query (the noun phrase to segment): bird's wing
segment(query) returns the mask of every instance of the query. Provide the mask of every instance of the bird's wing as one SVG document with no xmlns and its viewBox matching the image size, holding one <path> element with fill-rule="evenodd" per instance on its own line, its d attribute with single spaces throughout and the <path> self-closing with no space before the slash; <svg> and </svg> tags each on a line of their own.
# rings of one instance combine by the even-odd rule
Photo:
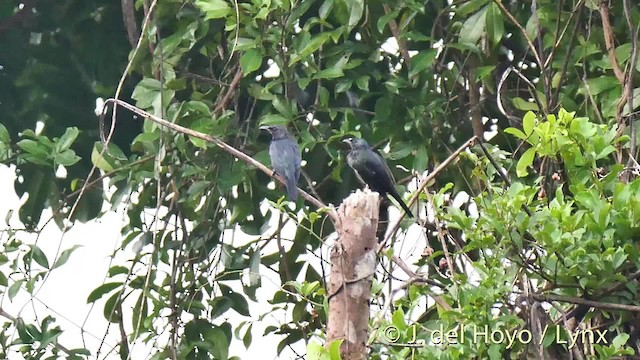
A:
<svg viewBox="0 0 640 360">
<path fill-rule="evenodd" d="M 300 173 L 301 154 L 297 144 L 294 139 L 286 138 L 288 139 L 273 140 L 270 146 L 269 153 L 271 158 L 273 170 L 285 179 L 288 195 L 291 200 L 295 200 L 297 195 L 297 191 L 296 189 Z"/>
<path fill-rule="evenodd" d="M 282 168 L 281 170 L 294 177 L 295 177 L 296 182 L 299 176 L 301 161 L 301 154 L 297 143 L 292 139 L 283 139 L 278 141 L 273 152 L 270 155 L 272 156 L 272 160 L 279 164 Z"/>
<path fill-rule="evenodd" d="M 387 180 L 382 183 L 390 182 L 393 187 L 394 180 L 393 176 L 383 159 L 376 153 L 370 150 L 366 150 L 354 156 L 354 161 L 357 163 L 356 167 L 352 166 L 354 169 L 358 178 L 363 184 L 367 184 L 371 187 L 376 188 L 374 184 L 380 182 L 384 177 Z"/>
<path fill-rule="evenodd" d="M 380 154 L 373 150 L 372 149 L 369 155 L 366 159 L 368 167 L 376 169 L 382 169 L 391 180 L 392 183 L 395 184 L 395 179 L 391 171 L 384 160 Z M 383 174 L 375 174 L 379 176 Z"/>
</svg>

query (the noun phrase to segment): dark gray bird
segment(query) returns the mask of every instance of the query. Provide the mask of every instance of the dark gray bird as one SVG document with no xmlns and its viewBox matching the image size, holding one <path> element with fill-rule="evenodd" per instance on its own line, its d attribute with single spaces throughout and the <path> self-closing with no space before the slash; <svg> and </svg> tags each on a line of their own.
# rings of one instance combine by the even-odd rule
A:
<svg viewBox="0 0 640 360">
<path fill-rule="evenodd" d="M 301 169 L 301 154 L 297 143 L 284 126 L 277 126 L 267 125 L 259 128 L 263 130 L 267 130 L 270 133 L 272 138 L 269 149 L 269 153 L 271 160 L 273 170 L 285 179 L 288 198 L 294 202 L 297 198 L 297 185 Z"/>
<path fill-rule="evenodd" d="M 395 180 L 390 170 L 380 155 L 373 151 L 364 139 L 356 138 L 349 138 L 342 141 L 350 145 L 351 150 L 347 156 L 347 163 L 354 171 L 357 177 L 361 183 L 368 185 L 371 190 L 377 192 L 382 196 L 388 194 L 396 200 L 405 211 L 408 217 L 412 218 L 413 216 L 411 212 L 395 189 Z"/>
</svg>

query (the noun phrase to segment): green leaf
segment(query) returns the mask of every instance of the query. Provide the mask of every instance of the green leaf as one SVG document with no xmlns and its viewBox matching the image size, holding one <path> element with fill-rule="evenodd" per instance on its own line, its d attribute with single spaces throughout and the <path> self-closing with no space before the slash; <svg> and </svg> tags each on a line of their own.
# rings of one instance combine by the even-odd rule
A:
<svg viewBox="0 0 640 360">
<path fill-rule="evenodd" d="M 215 327 L 207 332 L 207 338 L 213 343 L 212 352 L 213 358 L 218 359 L 228 359 L 229 344 L 229 340 L 222 329 L 219 327 Z"/>
<path fill-rule="evenodd" d="M 61 253 L 57 260 L 55 262 L 52 268 L 53 269 L 57 268 L 65 264 L 68 260 L 71 254 L 77 249 L 81 247 L 81 245 L 75 245 L 70 248 L 63 251 Z"/>
<path fill-rule="evenodd" d="M 400 330 L 405 330 L 407 327 L 404 317 L 405 315 L 402 309 L 395 310 L 392 315 L 392 323 Z"/>
<path fill-rule="evenodd" d="M 613 347 L 618 348 L 622 348 L 627 342 L 630 337 L 628 334 L 624 333 L 620 333 L 613 339 L 611 343 Z"/>
<path fill-rule="evenodd" d="M 246 316 L 250 316 L 249 308 L 248 303 L 245 297 L 238 293 L 234 292 L 231 293 L 226 295 L 231 300 L 232 304 L 232 308 L 241 315 Z"/>
<path fill-rule="evenodd" d="M 329 356 L 330 360 L 341 360 L 340 349 L 341 345 L 344 341 L 345 340 L 341 338 L 335 340 L 330 343 L 329 348 Z"/>
<path fill-rule="evenodd" d="M 248 349 L 252 341 L 252 325 L 254 324 L 249 324 L 245 333 L 245 334 L 242 339 L 243 341 L 243 345 Z"/>
<path fill-rule="evenodd" d="M 313 77 L 313 79 L 330 79 L 339 78 L 345 75 L 341 68 L 332 67 L 332 68 L 325 69 L 317 72 Z"/>
<path fill-rule="evenodd" d="M 79 129 L 75 127 L 71 127 L 66 129 L 65 133 L 63 135 L 56 144 L 56 152 L 62 152 L 70 148 L 73 143 L 79 134 Z"/>
<path fill-rule="evenodd" d="M 533 147 L 527 150 L 521 157 L 517 162 L 516 171 L 518 177 L 523 177 L 528 175 L 528 171 L 527 168 L 532 165 L 535 157 L 536 151 Z"/>
<path fill-rule="evenodd" d="M 76 155 L 75 151 L 71 150 L 72 149 L 67 149 L 60 153 L 54 155 L 54 162 L 61 165 L 66 166 L 71 166 L 77 163 L 81 159 L 80 157 Z"/>
<path fill-rule="evenodd" d="M 21 287 L 24 282 L 24 280 L 17 280 L 19 281 L 15 281 L 11 286 L 10 285 L 7 291 L 10 301 L 13 301 L 18 292 L 21 288 Z"/>
<path fill-rule="evenodd" d="M 211 313 L 209 318 L 212 320 L 222 315 L 230 309 L 231 309 L 233 304 L 232 300 L 228 297 L 224 296 L 220 296 L 215 298 L 209 302 L 211 306 Z"/>
<path fill-rule="evenodd" d="M 162 83 L 158 80 L 154 78 L 143 78 L 135 87 L 131 97 L 136 100 L 136 105 L 141 108 L 146 109 L 152 109 L 154 114 L 158 116 L 162 115 L 162 109 L 170 103 L 175 94 L 175 90 L 163 88 Z M 158 126 L 151 122 L 148 122 L 143 126 Z"/>
<path fill-rule="evenodd" d="M 290 103 L 288 100 L 281 96 L 277 96 L 273 99 L 272 103 L 275 109 L 286 118 L 290 119 L 294 117 L 294 111 L 292 111 L 292 108 Z"/>
<path fill-rule="evenodd" d="M 34 245 L 30 245 L 30 251 L 24 256 L 28 259 L 33 260 L 38 264 L 43 267 L 48 269 L 49 267 L 48 259 L 44 253 L 38 246 Z"/>
<path fill-rule="evenodd" d="M 319 12 L 320 19 L 325 20 L 331 11 L 332 9 L 334 4 L 334 0 L 325 0 L 320 7 Z"/>
<path fill-rule="evenodd" d="M 109 283 L 106 283 L 93 290 L 89 295 L 87 299 L 87 303 L 91 303 L 94 302 L 113 290 L 123 285 L 123 283 L 121 282 L 113 282 Z"/>
<path fill-rule="evenodd" d="M 504 24 L 503 15 L 501 10 L 496 3 L 492 2 L 489 6 L 487 11 L 486 20 L 486 25 L 487 33 L 488 37 L 494 46 L 497 46 L 500 42 L 504 34 Z"/>
<path fill-rule="evenodd" d="M 426 146 L 420 146 L 415 156 L 414 160 L 413 167 L 416 171 L 421 172 L 427 169 L 428 162 L 429 158 Z"/>
<path fill-rule="evenodd" d="M 532 111 L 528 111 L 523 118 L 523 128 L 524 134 L 528 137 L 532 134 L 536 121 L 536 115 Z"/>
<path fill-rule="evenodd" d="M 263 125 L 285 125 L 288 123 L 288 119 L 287 119 L 281 115 L 277 114 L 268 114 L 264 116 L 263 116 L 259 124 L 262 126 Z"/>
<path fill-rule="evenodd" d="M 315 341 L 310 341 L 307 346 L 307 358 L 310 360 L 330 360 L 329 351 L 320 344 Z"/>
<path fill-rule="evenodd" d="M 391 20 L 396 18 L 398 15 L 398 10 L 394 10 L 389 12 L 378 18 L 376 25 L 379 33 L 382 34 L 384 33 L 384 29 Z"/>
<path fill-rule="evenodd" d="M 525 29 L 527 34 L 532 41 L 536 39 L 539 33 L 539 20 L 537 16 L 530 16 L 526 24 Z"/>
<path fill-rule="evenodd" d="M 109 278 L 119 274 L 125 274 L 129 273 L 129 269 L 127 267 L 121 266 L 112 266 L 108 271 Z"/>
<path fill-rule="evenodd" d="M 582 95 L 586 95 L 590 94 L 594 96 L 611 89 L 620 86 L 620 84 L 615 77 L 611 76 L 600 76 L 600 77 L 588 79 L 584 85 L 579 89 L 577 93 Z"/>
<path fill-rule="evenodd" d="M 511 127 L 504 130 L 505 133 L 513 135 L 522 140 L 523 140 L 527 139 L 527 135 L 526 135 L 520 130 L 516 128 Z"/>
<path fill-rule="evenodd" d="M 1 122 L 0 124 L 0 143 L 8 144 L 11 143 L 11 139 L 7 129 L 6 128 Z"/>
<path fill-rule="evenodd" d="M 503 359 L 503 357 L 501 353 L 501 346 L 500 346 L 496 344 L 491 344 L 488 349 L 489 359 L 492 360 L 498 360 Z"/>
<path fill-rule="evenodd" d="M 262 55 L 259 51 L 255 49 L 247 50 L 240 59 L 240 64 L 243 70 L 243 75 L 247 75 L 254 71 L 259 69 L 262 63 Z"/>
<path fill-rule="evenodd" d="M 481 7 L 492 0 L 470 0 L 468 1 L 460 2 L 456 11 L 456 15 L 458 15 L 466 18 L 470 14 L 476 11 Z"/>
<path fill-rule="evenodd" d="M 92 163 L 98 168 L 106 172 L 110 172 L 117 168 L 121 166 L 121 160 L 126 160 L 126 156 L 122 152 L 115 144 L 109 143 L 107 150 L 103 152 L 103 146 L 102 142 L 98 141 L 94 143 L 94 145 L 91 156 Z"/>
<path fill-rule="evenodd" d="M 519 97 L 516 97 L 511 99 L 512 102 L 514 106 L 515 107 L 520 110 L 529 111 L 539 111 L 538 105 L 534 102 L 529 102 Z"/>
<path fill-rule="evenodd" d="M 294 54 L 291 56 L 290 65 L 292 65 L 301 60 L 305 58 L 319 49 L 330 37 L 330 33 L 325 32 L 317 35 L 310 39 L 299 52 L 298 54 Z"/>
<path fill-rule="evenodd" d="M 206 13 L 205 20 L 223 18 L 232 13 L 232 8 L 226 1 L 222 0 L 199 0 L 194 4 L 202 11 Z"/>
<path fill-rule="evenodd" d="M 23 139 L 18 142 L 17 145 L 22 150 L 43 160 L 47 160 L 50 150 L 46 146 L 36 141 L 29 139 Z"/>
<path fill-rule="evenodd" d="M 429 68 L 433 65 L 437 54 L 436 49 L 430 49 L 428 50 L 422 51 L 413 57 L 411 62 L 412 68 L 408 76 L 413 76 L 418 73 Z"/>
<path fill-rule="evenodd" d="M 122 300 L 120 296 L 119 292 L 115 292 L 105 303 L 103 310 L 103 315 L 105 319 L 112 323 L 119 323 L 122 319 L 122 315 L 116 310 L 119 304 L 121 304 Z"/>
<path fill-rule="evenodd" d="M 362 75 L 364 76 L 360 76 L 356 81 L 356 84 L 359 89 L 364 91 L 367 92 L 369 91 L 369 83 L 370 77 L 366 75 Z"/>
<path fill-rule="evenodd" d="M 350 31 L 356 26 L 362 17 L 364 10 L 364 0 L 345 0 L 347 8 L 349 14 L 349 18 L 347 26 L 347 30 Z"/>
<path fill-rule="evenodd" d="M 485 5 L 484 7 L 466 20 L 461 29 L 459 35 L 461 42 L 476 44 L 484 32 L 485 28 L 487 11 L 489 7 Z"/>
<path fill-rule="evenodd" d="M 393 145 L 391 152 L 388 154 L 388 158 L 392 160 L 397 160 L 402 159 L 410 155 L 413 149 L 413 145 L 409 143 L 405 142 L 398 142 L 394 144 Z"/>
</svg>

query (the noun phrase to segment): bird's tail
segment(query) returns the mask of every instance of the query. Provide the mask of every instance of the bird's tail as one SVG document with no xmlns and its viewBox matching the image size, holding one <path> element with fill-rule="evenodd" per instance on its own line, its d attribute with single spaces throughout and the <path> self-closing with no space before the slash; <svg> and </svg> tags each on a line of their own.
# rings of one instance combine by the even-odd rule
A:
<svg viewBox="0 0 640 360">
<path fill-rule="evenodd" d="M 293 174 L 287 174 L 286 179 L 286 185 L 285 183 L 287 193 L 289 200 L 294 201 L 298 200 L 297 199 L 298 192 L 297 187 L 296 180 Z"/>
<path fill-rule="evenodd" d="M 389 193 L 399 204 L 404 210 L 409 218 L 413 218 L 413 215 L 411 211 L 400 196 L 396 191 L 394 191 Z"/>
</svg>

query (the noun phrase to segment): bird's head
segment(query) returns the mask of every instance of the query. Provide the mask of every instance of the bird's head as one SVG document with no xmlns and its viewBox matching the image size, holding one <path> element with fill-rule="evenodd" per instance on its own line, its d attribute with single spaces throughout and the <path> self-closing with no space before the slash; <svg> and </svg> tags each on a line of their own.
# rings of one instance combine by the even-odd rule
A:
<svg viewBox="0 0 640 360">
<path fill-rule="evenodd" d="M 369 146 L 367 142 L 364 139 L 360 138 L 348 138 L 343 140 L 343 142 L 347 143 L 350 147 L 352 149 L 357 149 L 368 148 Z"/>
<path fill-rule="evenodd" d="M 260 130 L 264 130 L 268 131 L 271 135 L 273 140 L 287 138 L 289 134 L 286 128 L 286 127 L 279 125 L 265 125 L 260 127 Z"/>
</svg>

